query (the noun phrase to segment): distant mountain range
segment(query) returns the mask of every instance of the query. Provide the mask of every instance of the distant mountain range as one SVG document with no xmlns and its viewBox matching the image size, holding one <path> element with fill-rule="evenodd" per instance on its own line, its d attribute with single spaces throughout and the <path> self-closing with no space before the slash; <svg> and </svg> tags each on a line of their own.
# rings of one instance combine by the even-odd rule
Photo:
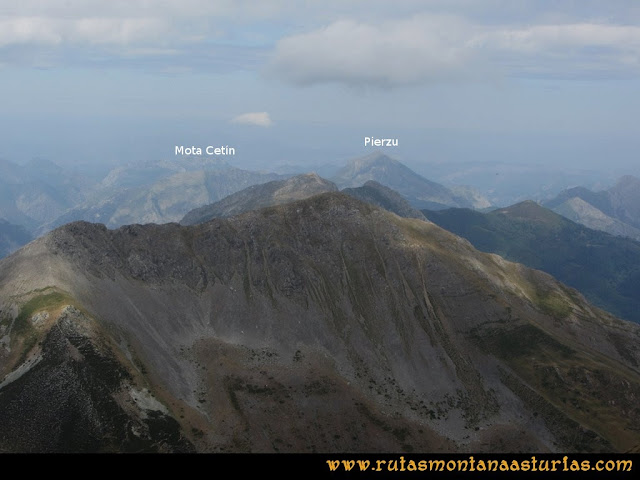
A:
<svg viewBox="0 0 640 480">
<path fill-rule="evenodd" d="M 162 177 L 150 185 L 115 189 L 107 188 L 90 197 L 81 205 L 70 210 L 51 223 L 44 226 L 38 233 L 43 233 L 51 229 L 69 222 L 81 220 L 102 223 L 111 228 L 134 223 L 165 223 L 178 221 L 188 212 L 194 208 L 219 200 L 239 190 L 255 184 L 262 183 L 283 177 L 276 174 L 246 171 L 234 167 L 226 166 L 218 169 L 187 171 L 173 174 L 168 177 Z"/>
<path fill-rule="evenodd" d="M 612 187 L 606 190 L 595 192 L 583 187 L 576 187 L 563 191 L 556 197 L 542 204 L 549 208 L 574 221 L 593 229 L 605 231 L 614 235 L 626 236 L 640 241 L 640 179 L 629 175 L 623 177 Z"/>
<path fill-rule="evenodd" d="M 623 318 L 640 323 L 640 242 L 614 236 L 579 225 L 531 201 L 526 201 L 510 207 L 484 214 L 466 209 L 452 209 L 441 211 L 423 211 L 426 217 L 440 226 L 468 240 L 479 250 L 500 255 L 507 259 L 547 272 L 566 284 L 579 290 L 591 302 Z"/>
<path fill-rule="evenodd" d="M 607 185 L 616 178 L 596 170 L 583 169 L 564 165 L 554 165 L 539 163 L 471 159 L 465 162 L 438 161 L 415 165 L 414 170 L 430 179 L 446 185 L 470 185 L 492 204 L 502 207 L 528 200 L 542 202 L 554 197 L 570 186 L 581 185 Z"/>
<path fill-rule="evenodd" d="M 165 223 L 179 220 L 192 209 L 213 203 L 248 186 L 288 178 L 293 175 L 242 170 L 216 159 L 187 158 L 118 166 L 106 174 L 88 168 L 80 174 L 79 169 L 69 170 L 43 159 L 35 159 L 22 166 L 0 158 L 0 217 L 11 223 L 22 226 L 37 236 L 66 223 L 79 220 L 99 222 L 112 227 L 134 223 Z M 350 161 L 330 179 L 340 189 L 362 187 L 367 181 L 374 181 L 399 193 L 416 209 L 424 208 L 436 210 L 454 207 L 461 208 L 488 209 L 492 203 L 474 187 L 456 185 L 448 187 L 425 178 L 396 160 L 378 152 Z M 589 227 L 632 238 L 640 239 L 640 179 L 626 175 L 611 189 L 598 192 L 579 187 L 566 190 L 551 200 L 544 200 L 544 204 L 558 213 Z M 487 180 L 492 185 L 491 194 L 510 191 L 523 191 L 522 182 L 537 183 L 537 170 L 505 171 L 505 165 L 493 165 L 494 169 L 470 164 L 463 176 L 455 174 L 461 167 L 447 174 L 448 183 L 457 180 L 473 185 L 473 178 Z M 553 187 L 581 176 L 558 177 L 550 174 L 540 180 L 556 179 Z M 448 171 L 438 164 L 428 166 L 437 178 Z M 519 175 L 517 182 L 508 176 L 509 172 Z"/>
<path fill-rule="evenodd" d="M 31 231 L 40 225 L 62 214 L 83 198 L 87 191 L 88 182 L 82 176 L 68 172 L 49 161 L 36 159 L 23 166 L 11 162 L 0 158 L 0 217 L 12 223 L 22 226 Z"/>
<path fill-rule="evenodd" d="M 35 160 L 24 166 L 0 160 L 0 217 L 14 224 L 23 226 L 36 237 L 67 223 L 80 220 L 102 223 L 112 228 L 126 224 L 163 223 L 178 221 L 191 210 L 216 202 L 231 194 L 250 186 L 288 178 L 292 175 L 242 170 L 219 160 L 189 158 L 173 161 L 161 161 L 119 166 L 114 168 L 104 176 L 88 171 L 84 177 L 45 160 Z M 414 207 L 445 208 L 453 206 L 486 207 L 490 203 L 470 187 L 446 187 L 426 179 L 396 160 L 379 153 L 350 161 L 333 179 L 338 188 L 359 188 L 369 181 L 378 182 L 378 189 L 383 186 L 396 190 Z"/>
<path fill-rule="evenodd" d="M 86 222 L 70 223 L 34 241 L 0 263 L 0 451 L 29 452 L 112 451 L 163 452 L 586 452 L 625 451 L 640 446 L 640 326 L 620 320 L 586 302 L 583 296 L 545 273 L 475 250 L 468 242 L 423 219 L 403 218 L 338 192 L 329 192 L 196 225 L 128 225 L 114 230 Z M 552 212 L 539 220 L 547 228 L 558 222 Z M 519 217 L 518 209 L 494 214 Z"/>
</svg>

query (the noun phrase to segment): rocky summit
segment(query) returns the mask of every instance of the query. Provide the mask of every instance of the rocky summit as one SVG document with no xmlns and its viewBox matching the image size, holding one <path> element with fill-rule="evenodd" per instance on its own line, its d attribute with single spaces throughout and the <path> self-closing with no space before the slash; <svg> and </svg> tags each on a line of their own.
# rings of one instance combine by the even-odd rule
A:
<svg viewBox="0 0 640 480">
<path fill-rule="evenodd" d="M 465 240 L 421 219 L 403 218 L 340 193 L 332 192 L 197 225 L 132 225 L 113 230 L 83 221 L 66 225 L 33 242 L 0 263 L 0 451 L 405 452 L 569 451 L 574 452 L 626 451 L 640 445 L 640 341 L 640 328 L 589 305 L 580 294 L 544 273 L 477 251 Z"/>
</svg>

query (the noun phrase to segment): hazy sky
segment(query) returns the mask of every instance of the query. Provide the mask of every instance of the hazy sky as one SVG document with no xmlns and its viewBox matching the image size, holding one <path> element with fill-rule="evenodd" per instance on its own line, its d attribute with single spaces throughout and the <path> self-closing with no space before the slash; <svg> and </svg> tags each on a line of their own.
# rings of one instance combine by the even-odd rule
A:
<svg viewBox="0 0 640 480">
<path fill-rule="evenodd" d="M 637 168 L 640 143 L 640 3 L 636 1 L 417 0 L 393 1 L 363 0 L 282 1 L 140 0 L 25 0 L 0 2 L 0 157 L 20 161 L 39 156 L 70 163 L 174 159 L 173 145 L 228 144 L 238 152 L 232 163 L 268 169 L 278 163 L 334 162 L 372 151 L 363 146 L 363 136 L 399 138 L 399 146 L 389 152 L 408 163 L 481 161 L 540 162 L 572 167 Z"/>
</svg>

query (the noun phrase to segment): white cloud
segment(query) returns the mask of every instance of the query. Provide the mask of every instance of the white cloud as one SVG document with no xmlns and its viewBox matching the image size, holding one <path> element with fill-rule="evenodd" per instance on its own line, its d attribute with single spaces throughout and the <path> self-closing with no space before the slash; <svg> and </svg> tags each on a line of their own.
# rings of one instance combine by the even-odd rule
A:
<svg viewBox="0 0 640 480">
<path fill-rule="evenodd" d="M 245 113 L 235 117 L 230 121 L 233 123 L 248 125 L 254 125 L 264 127 L 268 127 L 274 124 L 273 123 L 268 113 L 266 112 L 252 112 L 250 113 Z"/>
</svg>

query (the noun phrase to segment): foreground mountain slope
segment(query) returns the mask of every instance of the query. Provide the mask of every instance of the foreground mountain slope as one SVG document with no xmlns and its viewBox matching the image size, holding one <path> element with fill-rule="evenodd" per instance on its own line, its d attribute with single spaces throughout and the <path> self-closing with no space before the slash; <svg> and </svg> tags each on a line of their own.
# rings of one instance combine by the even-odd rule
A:
<svg viewBox="0 0 640 480">
<path fill-rule="evenodd" d="M 13 382 L 0 386 L 0 433 L 1 449 L 27 450 L 38 443 L 41 433 L 27 427 L 33 415 L 45 415 L 55 403 L 60 418 L 73 418 L 83 402 L 56 404 L 55 396 L 47 394 L 60 380 L 42 375 L 48 347 L 66 327 L 68 312 L 80 311 L 67 342 L 57 342 L 53 352 L 90 379 L 113 378 L 99 395 L 112 406 L 95 405 L 97 419 L 118 407 L 129 416 L 129 440 L 160 441 L 163 450 L 180 450 L 192 445 L 199 451 L 579 451 L 625 450 L 640 443 L 640 416 L 636 400 L 640 394 L 640 329 L 588 305 L 580 295 L 545 274 L 473 249 L 469 243 L 432 224 L 417 219 L 405 219 L 335 192 L 186 228 L 173 224 L 123 227 L 115 231 L 82 222 L 60 228 L 0 262 L 0 366 Z M 29 418 L 5 414 L 27 398 L 32 408 Z M 120 427 L 96 422 L 91 439 L 101 439 L 99 426 L 116 436 Z M 167 433 L 159 433 L 148 425 L 148 418 L 159 418 Z M 92 357 L 112 359 L 91 371 Z M 21 423 L 25 426 L 22 443 L 12 443 Z M 82 333 L 89 345 L 81 350 L 74 339 Z M 66 422 L 67 434 L 77 429 Z M 67 444 L 59 436 L 58 449 Z"/>
<path fill-rule="evenodd" d="M 498 254 L 509 260 L 520 262 L 530 267 L 543 270 L 569 285 L 579 290 L 593 303 L 625 319 L 640 323 L 640 243 L 629 239 L 617 237 L 579 225 L 531 201 L 527 201 L 485 214 L 465 209 L 454 209 L 436 212 L 422 211 L 430 220 L 448 230 L 467 239 L 479 250 Z"/>
</svg>

